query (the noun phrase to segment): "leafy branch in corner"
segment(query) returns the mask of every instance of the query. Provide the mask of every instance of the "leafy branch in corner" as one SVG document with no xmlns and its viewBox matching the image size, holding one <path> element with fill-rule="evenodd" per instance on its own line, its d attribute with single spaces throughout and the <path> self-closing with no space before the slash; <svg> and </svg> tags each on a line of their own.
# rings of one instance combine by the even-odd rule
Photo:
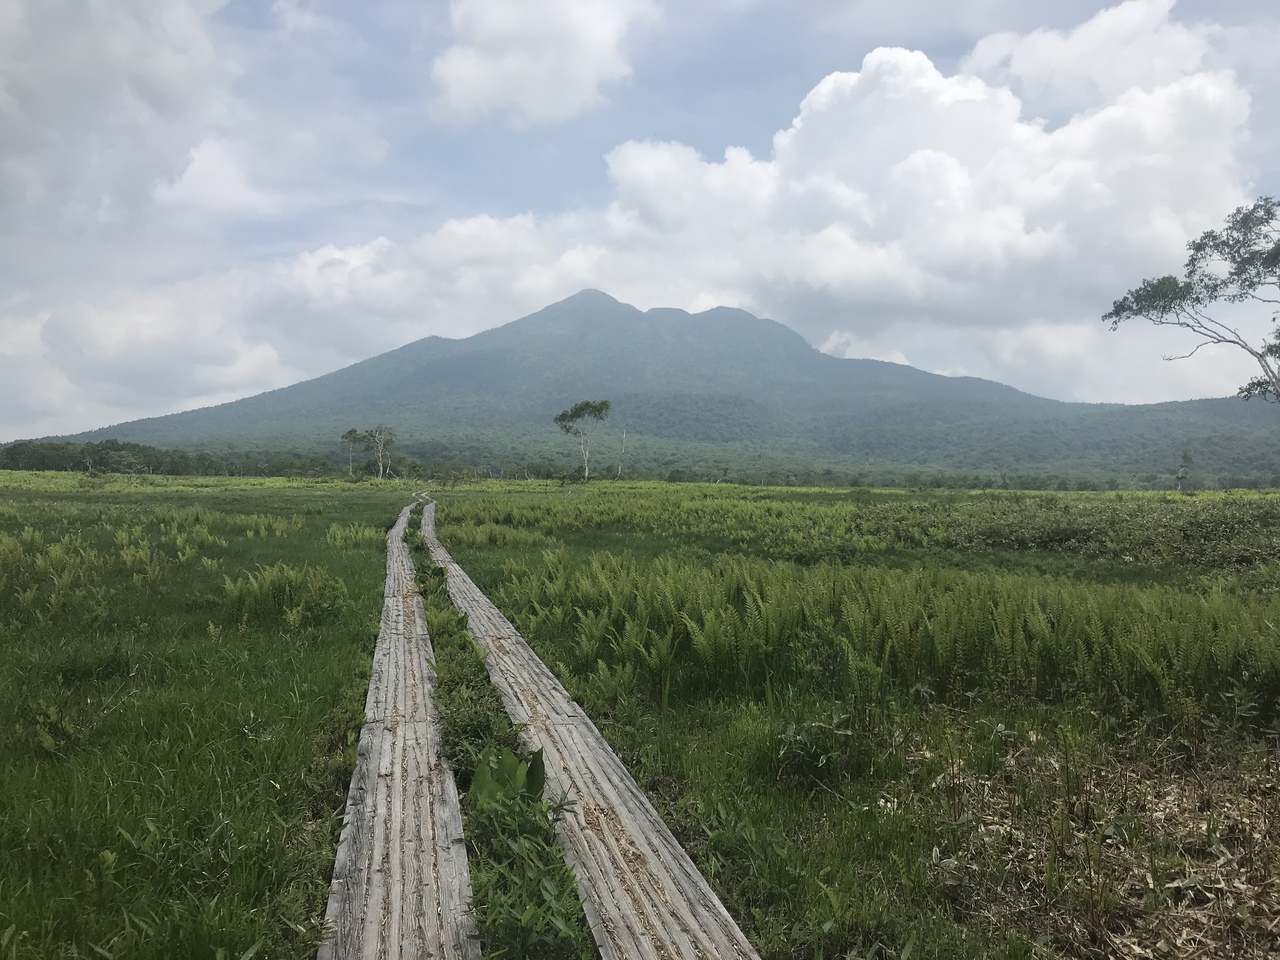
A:
<svg viewBox="0 0 1280 960">
<path fill-rule="evenodd" d="M 1102 317 L 1114 330 L 1127 319 L 1142 318 L 1158 326 L 1178 326 L 1196 335 L 1200 340 L 1187 354 L 1164 359 L 1185 359 L 1209 344 L 1227 344 L 1247 352 L 1257 363 L 1262 373 L 1239 388 L 1238 396 L 1280 401 L 1280 201 L 1264 196 L 1230 214 L 1221 230 L 1209 230 L 1188 244 L 1189 255 L 1182 278 L 1170 275 L 1146 280 L 1114 302 L 1112 309 Z M 1272 307 L 1275 324 L 1270 335 L 1258 344 L 1216 314 L 1223 304 L 1258 304 Z"/>
</svg>

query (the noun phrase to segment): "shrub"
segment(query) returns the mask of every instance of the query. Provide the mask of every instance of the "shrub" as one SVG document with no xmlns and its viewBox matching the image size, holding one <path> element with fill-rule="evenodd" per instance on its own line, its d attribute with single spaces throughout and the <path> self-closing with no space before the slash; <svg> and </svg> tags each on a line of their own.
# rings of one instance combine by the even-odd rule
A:
<svg viewBox="0 0 1280 960">
<path fill-rule="evenodd" d="M 281 617 L 294 629 L 312 627 L 344 614 L 349 606 L 347 588 L 343 581 L 330 575 L 322 568 L 304 566 L 297 569 L 281 561 L 268 567 L 259 567 L 257 573 L 249 573 L 233 581 L 229 576 L 224 577 L 224 594 L 239 621 L 268 620 Z"/>
</svg>

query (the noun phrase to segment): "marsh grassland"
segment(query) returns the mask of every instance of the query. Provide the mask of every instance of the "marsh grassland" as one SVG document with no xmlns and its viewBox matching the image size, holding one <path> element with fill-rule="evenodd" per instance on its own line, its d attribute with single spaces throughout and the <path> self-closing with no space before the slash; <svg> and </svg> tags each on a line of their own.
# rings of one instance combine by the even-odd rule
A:
<svg viewBox="0 0 1280 960">
<path fill-rule="evenodd" d="M 435 492 L 439 535 L 591 714 L 765 958 L 1274 957 L 1280 930 L 1280 495 L 935 493 L 731 487 L 727 485 L 486 483 Z M 260 958 L 314 956 L 382 606 L 386 528 L 415 491 L 397 484 L 78 477 L 0 473 L 0 957 Z M 522 753 L 437 574 L 417 561 L 437 650 L 449 753 L 461 785 L 486 938 L 536 956 L 589 956 L 572 884 L 549 839 L 556 809 L 536 797 L 537 759 Z"/>
<path fill-rule="evenodd" d="M 1276 703 L 1280 694 L 1280 498 L 1273 495 L 935 494 L 598 484 L 590 487 L 477 490 L 441 498 L 437 527 L 447 547 L 493 597 L 600 725 L 765 958 L 804 957 L 1273 956 L 1280 939 L 1280 768 Z"/>
<path fill-rule="evenodd" d="M 230 958 L 314 956 L 360 723 L 386 570 L 384 529 L 411 494 L 404 488 L 277 481 L 159 480 L 0 473 L 0 953 L 0 957 Z"/>
</svg>

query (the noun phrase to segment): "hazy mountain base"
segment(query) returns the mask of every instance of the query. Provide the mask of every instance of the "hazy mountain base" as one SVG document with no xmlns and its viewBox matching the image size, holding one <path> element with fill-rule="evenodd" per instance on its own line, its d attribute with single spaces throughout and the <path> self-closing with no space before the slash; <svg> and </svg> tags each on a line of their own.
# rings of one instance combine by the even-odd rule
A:
<svg viewBox="0 0 1280 960">
<path fill-rule="evenodd" d="M 1097 475 L 928 470 L 907 470 L 889 465 L 851 467 L 838 461 L 784 456 L 768 451 L 751 460 L 721 458 L 642 460 L 638 467 L 628 459 L 620 477 L 625 480 L 664 480 L 671 483 L 716 482 L 749 486 L 819 486 L 970 490 L 1181 490 L 1188 493 L 1216 487 L 1257 489 L 1280 486 L 1280 477 L 1204 477 L 1197 470 L 1185 477 L 1163 474 L 1135 475 L 1122 479 Z M 237 452 L 220 457 L 109 441 L 93 444 L 21 441 L 0 448 L 0 471 L 61 473 L 84 489 L 94 489 L 108 477 L 240 477 L 325 479 L 361 483 L 377 477 L 377 464 L 372 458 L 347 462 L 277 452 L 260 456 Z M 393 452 L 390 461 L 390 477 L 450 486 L 490 479 L 578 482 L 582 464 L 548 459 L 493 461 L 499 465 L 475 467 L 475 460 L 447 459 L 420 460 Z M 619 465 L 597 459 L 593 461 L 593 482 L 619 479 Z M 101 449 L 113 445 L 127 448 L 114 455 L 93 458 L 93 467 L 85 467 L 84 448 Z M 670 467 L 670 463 L 691 463 L 692 467 Z"/>
<path fill-rule="evenodd" d="M 1173 487 L 1184 449 L 1191 454 L 1204 486 L 1280 486 L 1280 412 L 1257 402 L 1253 408 L 1267 416 L 1240 421 L 1220 415 L 1224 401 L 1159 405 L 1131 412 L 1102 410 L 1070 420 L 926 420 L 917 409 L 880 412 L 876 420 L 851 416 L 791 422 L 779 416 L 762 416 L 756 421 L 724 415 L 743 398 L 622 398 L 592 448 L 598 473 L 623 471 L 633 477 L 664 477 L 675 469 L 701 479 L 717 479 L 725 473 L 744 482 L 784 482 L 791 476 L 828 481 L 859 476 L 867 483 L 910 482 L 911 476 L 977 475 L 993 486 L 1018 477 L 1018 485 L 1040 487 L 1062 478 L 1131 487 Z M 427 420 L 417 411 L 387 406 L 378 412 L 385 422 L 397 425 L 398 451 L 426 464 L 448 462 L 497 474 L 538 465 L 533 475 L 574 471 L 579 465 L 574 447 L 546 421 L 471 428 L 452 418 Z M 305 424 L 284 436 L 272 425 L 248 426 L 234 433 L 198 431 L 187 435 L 177 421 L 165 430 L 114 428 L 83 436 L 85 440 L 112 434 L 129 441 L 158 443 L 231 460 L 250 458 L 266 461 L 281 454 L 299 459 L 325 458 L 336 465 L 347 460 L 338 436 L 354 423 L 350 419 Z"/>
<path fill-rule="evenodd" d="M 1083 470 L 1079 464 L 1063 463 L 1058 471 L 1022 472 L 990 467 L 968 471 L 926 466 L 915 468 L 889 462 L 835 456 L 795 440 L 784 451 L 761 444 L 712 444 L 627 436 L 625 449 L 620 432 L 601 434 L 593 446 L 592 478 L 611 480 L 719 481 L 743 485 L 1058 490 L 1146 489 L 1191 491 L 1214 488 L 1263 488 L 1280 486 L 1280 475 L 1257 472 L 1246 474 L 1210 474 L 1179 454 L 1180 473 L 1151 471 L 1118 476 L 1103 469 Z M 266 450 L 257 453 L 234 449 L 218 454 L 161 448 L 107 439 L 96 443 L 20 441 L 0 447 L 0 470 L 179 476 L 264 476 L 365 480 L 377 475 L 376 463 L 361 452 L 359 458 Z M 497 430 L 407 445 L 416 456 L 392 451 L 391 476 L 454 483 L 482 478 L 571 480 L 581 477 L 582 463 L 575 451 L 566 456 L 564 437 L 557 434 L 536 446 Z M 506 455 L 524 449 L 528 456 Z"/>
</svg>

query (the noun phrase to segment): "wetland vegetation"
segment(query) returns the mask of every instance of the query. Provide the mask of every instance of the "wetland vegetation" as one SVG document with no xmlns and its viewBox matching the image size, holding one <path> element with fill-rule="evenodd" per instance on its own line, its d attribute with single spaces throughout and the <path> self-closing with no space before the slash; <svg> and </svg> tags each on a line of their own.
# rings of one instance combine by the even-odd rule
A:
<svg viewBox="0 0 1280 960">
<path fill-rule="evenodd" d="M 1201 950 L 1217 955 L 1267 956 L 1280 906 L 1277 729 L 1280 660 L 1274 563 L 1280 500 L 1270 495 L 924 494 L 601 485 L 541 492 L 478 491 L 444 498 L 437 513 L 441 538 L 592 714 L 765 957 L 1187 956 Z"/>
<path fill-rule="evenodd" d="M 590 713 L 765 958 L 1268 955 L 1280 915 L 1280 563 L 1280 497 L 1273 494 L 976 493 L 733 487 L 726 485 L 483 483 L 435 491 L 440 537 Z M 0 519 L 0 957 L 309 957 L 317 944 L 382 601 L 384 532 L 415 488 L 397 484 L 4 473 Z M 556 805 L 536 798 L 537 759 L 521 751 L 433 567 L 415 555 L 436 648 L 450 759 L 461 782 L 477 892 L 494 905 L 488 937 L 507 956 L 589 956 L 568 874 L 549 841 Z M 524 922 L 535 885 L 542 907 Z"/>
<path fill-rule="evenodd" d="M 218 958 L 314 956 L 319 938 L 334 851 L 361 722 L 386 564 L 384 529 L 410 495 L 407 490 L 276 481 L 170 480 L 6 473 L 0 498 L 0 956 L 6 960 L 36 957 Z"/>
</svg>

